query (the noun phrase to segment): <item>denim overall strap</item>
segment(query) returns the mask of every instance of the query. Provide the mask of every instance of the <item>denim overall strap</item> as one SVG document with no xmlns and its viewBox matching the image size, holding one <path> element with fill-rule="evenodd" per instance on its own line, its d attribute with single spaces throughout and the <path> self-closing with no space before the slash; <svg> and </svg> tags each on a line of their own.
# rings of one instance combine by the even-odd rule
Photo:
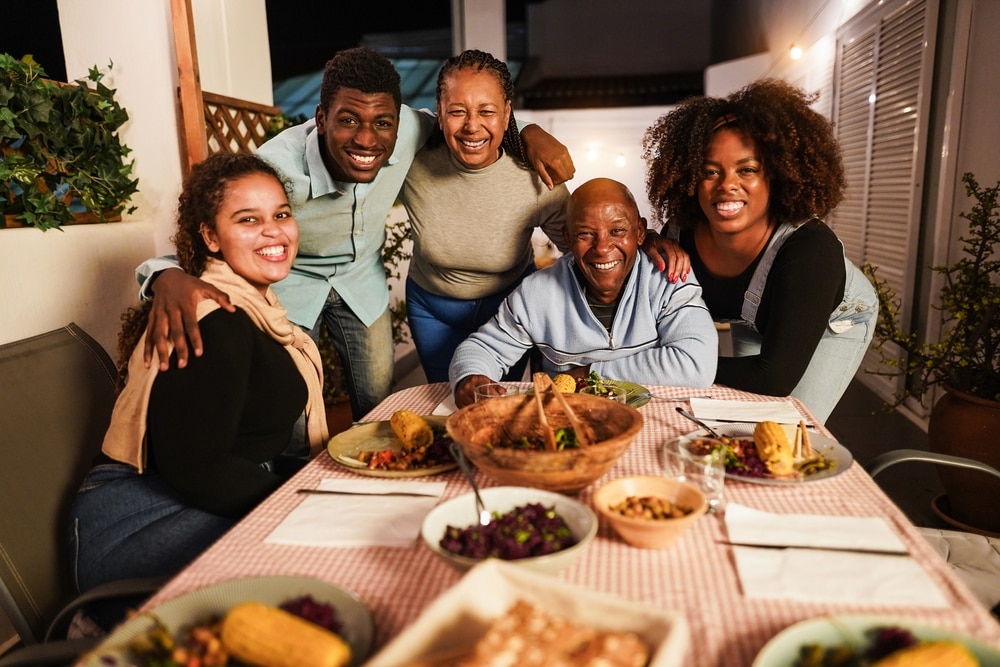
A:
<svg viewBox="0 0 1000 667">
<path fill-rule="evenodd" d="M 773 234 L 764 253 L 753 274 L 749 285 L 745 293 L 741 314 L 742 324 L 757 332 L 755 320 L 770 269 L 780 248 L 788 237 L 796 230 L 799 226 L 786 223 L 778 227 Z"/>
</svg>

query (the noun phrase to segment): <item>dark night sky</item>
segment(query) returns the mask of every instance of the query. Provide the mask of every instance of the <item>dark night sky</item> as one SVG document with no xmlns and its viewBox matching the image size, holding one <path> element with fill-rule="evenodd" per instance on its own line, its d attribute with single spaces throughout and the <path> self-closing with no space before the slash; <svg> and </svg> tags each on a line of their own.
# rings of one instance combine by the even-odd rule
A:
<svg viewBox="0 0 1000 667">
<path fill-rule="evenodd" d="M 451 26 L 451 0 L 390 0 L 377 3 L 347 2 L 340 0 L 265 0 L 270 44 L 273 78 L 279 81 L 294 75 L 318 70 L 338 50 L 356 45 L 364 34 L 443 28 Z M 19 0 L 4 3 L 4 24 L 24 27 L 15 31 L 6 31 L 0 41 L 0 51 L 19 57 L 31 52 L 51 78 L 65 80 L 66 76 L 59 30 L 57 0 Z M 521 21 L 524 17 L 526 3 L 541 0 L 506 0 L 507 21 Z"/>
</svg>

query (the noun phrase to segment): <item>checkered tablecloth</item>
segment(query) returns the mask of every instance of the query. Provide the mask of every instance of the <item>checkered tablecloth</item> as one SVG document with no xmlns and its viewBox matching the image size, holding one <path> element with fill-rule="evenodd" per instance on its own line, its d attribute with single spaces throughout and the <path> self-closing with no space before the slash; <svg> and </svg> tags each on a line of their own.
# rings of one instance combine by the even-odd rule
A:
<svg viewBox="0 0 1000 667">
<path fill-rule="evenodd" d="M 720 518 L 707 515 L 670 548 L 659 552 L 628 547 L 604 523 L 588 551 L 572 566 L 556 576 L 568 582 L 646 604 L 685 613 L 691 628 L 691 653 L 686 665 L 745 667 L 769 639 L 789 625 L 812 617 L 834 614 L 891 615 L 972 635 L 1000 645 L 1000 626 L 918 533 L 906 517 L 855 462 L 846 472 L 818 482 L 781 487 L 727 480 L 726 500 L 766 511 L 885 517 L 951 604 L 948 609 L 871 606 L 864 603 L 837 605 L 744 599 Z M 417 617 L 428 603 L 459 580 L 460 575 L 419 542 L 408 548 L 327 548 L 265 544 L 264 539 L 303 498 L 294 489 L 316 486 L 322 478 L 356 476 L 323 453 L 156 594 L 146 605 L 146 609 L 203 586 L 238 577 L 282 574 L 305 575 L 332 582 L 355 591 L 372 611 L 376 627 L 376 651 Z M 693 430 L 692 425 L 674 411 L 679 402 L 655 400 L 640 408 L 645 420 L 643 429 L 624 457 L 599 483 L 632 474 L 661 474 L 660 447 L 665 440 Z M 406 408 L 427 415 L 449 394 L 445 383 L 408 388 L 390 396 L 366 417 L 366 421 L 388 419 L 396 409 Z M 447 482 L 446 498 L 469 492 L 469 487 L 457 471 L 436 478 Z M 764 397 L 721 387 L 712 387 L 712 398 L 735 400 L 769 400 Z M 655 395 L 681 399 L 708 392 L 670 387 L 650 387 Z M 589 504 L 593 485 L 579 494 L 579 500 Z M 811 416 L 796 402 L 807 422 Z M 483 486 L 493 484 L 479 474 Z"/>
</svg>

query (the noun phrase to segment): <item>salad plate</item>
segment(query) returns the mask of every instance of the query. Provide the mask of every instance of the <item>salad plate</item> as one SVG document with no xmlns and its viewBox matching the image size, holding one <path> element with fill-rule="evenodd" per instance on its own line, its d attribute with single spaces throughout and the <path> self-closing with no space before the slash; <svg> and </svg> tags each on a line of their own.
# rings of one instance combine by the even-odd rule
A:
<svg viewBox="0 0 1000 667">
<path fill-rule="evenodd" d="M 230 580 L 195 590 L 167 601 L 146 612 L 136 615 L 117 628 L 95 649 L 84 657 L 82 664 L 86 667 L 125 667 L 133 664 L 128 647 L 130 641 L 148 632 L 158 619 L 173 636 L 177 637 L 190 625 L 203 622 L 211 617 L 220 617 L 237 604 L 247 601 L 255 601 L 277 606 L 290 599 L 309 594 L 318 602 L 333 605 L 341 625 L 340 635 L 351 648 L 352 665 L 361 665 L 371 652 L 374 636 L 374 625 L 371 612 L 354 592 L 331 583 L 309 577 L 295 576 L 261 576 Z"/>
<path fill-rule="evenodd" d="M 375 477 L 392 478 L 409 478 L 435 475 L 457 468 L 457 462 L 451 461 L 433 466 L 413 468 L 406 470 L 389 470 L 368 468 L 367 464 L 356 458 L 361 451 L 378 451 L 390 449 L 398 453 L 403 446 L 392 430 L 389 421 L 379 421 L 360 424 L 331 438 L 327 446 L 328 453 L 334 461 L 358 474 Z M 422 417 L 437 431 L 443 431 L 447 416 L 429 415 Z"/>
<path fill-rule="evenodd" d="M 790 626 L 771 639 L 758 654 L 751 667 L 787 667 L 795 664 L 802 646 L 815 644 L 828 648 L 847 646 L 863 650 L 873 643 L 867 633 L 871 630 L 888 627 L 908 630 L 920 641 L 948 640 L 956 641 L 966 646 L 977 658 L 981 667 L 1000 667 L 1000 651 L 987 643 L 941 628 L 917 624 L 905 619 L 880 616 L 847 615 L 822 617 L 806 620 Z"/>
<path fill-rule="evenodd" d="M 635 383 L 618 380 L 601 380 L 605 386 L 615 388 L 625 392 L 626 398 L 626 404 L 636 409 L 645 405 L 650 401 L 650 391 L 645 387 Z"/>
<path fill-rule="evenodd" d="M 810 430 L 809 435 L 812 447 L 817 452 L 833 463 L 832 467 L 801 478 L 753 477 L 726 472 L 726 479 L 766 485 L 794 485 L 821 481 L 841 474 L 851 466 L 853 459 L 851 452 L 834 439 Z M 723 436 L 752 440 L 756 423 L 714 424 L 713 429 Z M 705 430 L 699 429 L 681 436 L 683 441 L 706 437 Z"/>
</svg>

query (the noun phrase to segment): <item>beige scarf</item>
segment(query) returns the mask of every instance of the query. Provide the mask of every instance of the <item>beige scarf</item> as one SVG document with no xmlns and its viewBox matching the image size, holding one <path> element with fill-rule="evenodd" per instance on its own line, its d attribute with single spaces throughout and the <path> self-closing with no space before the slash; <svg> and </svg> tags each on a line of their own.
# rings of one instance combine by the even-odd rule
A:
<svg viewBox="0 0 1000 667">
<path fill-rule="evenodd" d="M 229 264 L 210 258 L 201 278 L 227 293 L 232 303 L 247 313 L 258 328 L 286 348 L 309 388 L 306 407 L 307 433 L 311 456 L 321 451 L 329 438 L 322 387 L 323 377 L 322 364 L 318 349 L 310 337 L 287 319 L 286 312 L 271 289 L 262 296 L 258 290 L 232 271 Z M 154 379 L 158 372 L 159 361 L 156 357 L 147 369 L 143 361 L 145 337 L 144 333 L 129 359 L 128 382 L 118 398 L 114 408 L 111 423 L 105 436 L 102 451 L 111 458 L 132 465 L 142 472 L 147 462 L 146 434 L 148 401 Z M 197 312 L 199 320 L 221 306 L 214 301 L 206 300 L 199 304 Z"/>
</svg>

